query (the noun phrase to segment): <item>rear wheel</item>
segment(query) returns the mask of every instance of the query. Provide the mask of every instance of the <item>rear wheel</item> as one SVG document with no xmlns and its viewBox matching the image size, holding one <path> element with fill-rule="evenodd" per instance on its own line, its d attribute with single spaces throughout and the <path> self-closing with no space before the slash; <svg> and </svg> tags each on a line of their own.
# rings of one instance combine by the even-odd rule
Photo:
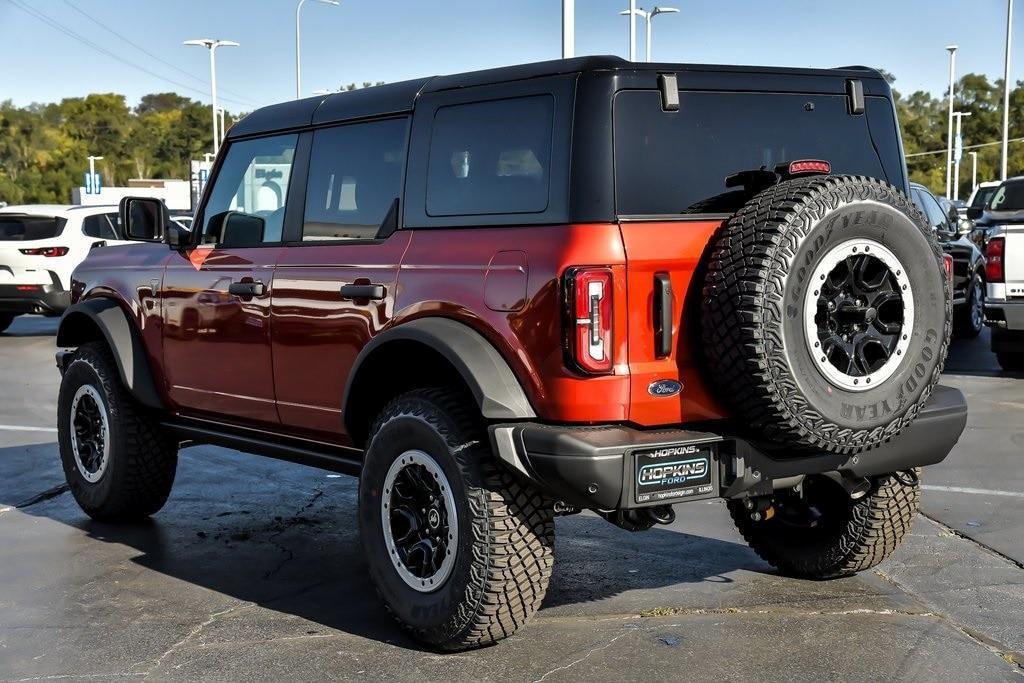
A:
<svg viewBox="0 0 1024 683">
<path fill-rule="evenodd" d="M 494 464 L 483 430 L 457 394 L 436 389 L 413 391 L 396 398 L 382 412 L 372 430 L 360 479 L 359 498 L 360 531 L 370 575 L 390 612 L 417 639 L 438 649 L 455 650 L 488 645 L 511 635 L 535 613 L 545 595 L 553 562 L 554 527 L 552 506 L 538 492 Z"/>
<path fill-rule="evenodd" d="M 920 487 L 918 480 L 918 470 L 880 477 L 875 480 L 867 494 L 857 500 L 851 500 L 845 489 L 832 479 L 821 476 L 807 477 L 802 486 L 802 490 L 776 494 L 770 518 L 756 522 L 741 501 L 729 501 L 728 507 L 738 529 L 753 550 L 763 559 L 784 574 L 803 578 L 826 579 L 849 575 L 874 567 L 891 554 L 910 530 L 919 507 Z"/>
<path fill-rule="evenodd" d="M 966 302 L 956 311 L 954 323 L 954 334 L 960 338 L 974 338 L 978 336 L 983 328 L 984 318 L 984 298 L 985 292 L 984 283 L 980 274 L 976 272 L 968 286 Z"/>
<path fill-rule="evenodd" d="M 0 313 L 0 333 L 4 332 L 12 323 L 17 314 L 9 313 Z"/>
<path fill-rule="evenodd" d="M 116 521 L 139 519 L 157 512 L 165 503 L 172 487 L 176 470 L 178 445 L 160 427 L 152 415 L 132 397 L 121 383 L 113 356 L 103 343 L 87 343 L 76 350 L 63 376 L 58 399 L 58 442 L 65 476 L 75 500 L 86 513 L 97 520 Z"/>
<path fill-rule="evenodd" d="M 997 352 L 996 355 L 998 363 L 1004 370 L 1012 372 L 1024 372 L 1024 353 L 1018 352 Z"/>
</svg>

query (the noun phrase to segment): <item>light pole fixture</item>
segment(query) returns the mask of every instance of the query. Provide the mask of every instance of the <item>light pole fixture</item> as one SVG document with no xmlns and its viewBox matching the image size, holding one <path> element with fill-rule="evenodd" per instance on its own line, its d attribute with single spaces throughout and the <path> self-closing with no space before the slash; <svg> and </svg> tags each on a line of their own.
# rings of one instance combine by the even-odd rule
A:
<svg viewBox="0 0 1024 683">
<path fill-rule="evenodd" d="M 951 199 L 951 175 L 953 155 L 953 138 L 954 95 L 955 79 L 955 62 L 958 46 L 949 44 L 946 48 L 949 53 L 949 92 L 948 113 L 947 141 L 946 182 L 946 198 Z"/>
<path fill-rule="evenodd" d="M 216 86 L 216 71 L 215 52 L 218 47 L 226 47 L 239 46 L 238 42 L 228 40 L 210 39 L 197 39 L 184 41 L 183 44 L 204 47 L 208 49 L 210 58 L 211 80 L 212 113 L 213 131 L 213 151 L 215 155 L 219 149 L 218 118 L 218 110 Z"/>
<path fill-rule="evenodd" d="M 301 44 L 300 21 L 300 12 L 306 0 L 299 0 L 296 7 L 295 27 L 296 47 L 296 99 L 301 98 Z M 316 2 L 336 6 L 340 5 L 339 0 L 316 0 Z"/>
<path fill-rule="evenodd" d="M 1001 160 L 1001 180 L 1006 180 L 1008 171 L 1008 143 L 1009 121 L 1009 105 L 1011 84 L 1010 80 L 1012 31 L 1013 0 L 1007 0 L 1007 18 L 1004 63 L 1004 82 Z"/>
<path fill-rule="evenodd" d="M 954 157 L 954 165 L 953 200 L 959 200 L 959 175 L 962 152 L 961 123 L 963 117 L 971 116 L 971 112 L 954 112 L 954 116 L 956 120 L 956 128 L 955 137 L 956 147 Z"/>
<path fill-rule="evenodd" d="M 619 15 L 628 15 L 632 12 L 645 20 L 645 61 L 649 63 L 652 59 L 651 45 L 652 43 L 652 22 L 654 17 L 660 14 L 674 13 L 678 13 L 680 9 L 669 7 L 656 7 L 649 12 L 639 8 L 632 10 L 623 10 Z"/>
</svg>

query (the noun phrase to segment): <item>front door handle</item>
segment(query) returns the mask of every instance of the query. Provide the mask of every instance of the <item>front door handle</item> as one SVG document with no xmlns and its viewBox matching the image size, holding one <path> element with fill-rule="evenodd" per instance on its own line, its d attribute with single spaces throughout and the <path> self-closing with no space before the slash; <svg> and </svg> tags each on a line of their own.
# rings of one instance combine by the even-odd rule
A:
<svg viewBox="0 0 1024 683">
<path fill-rule="evenodd" d="M 262 296 L 265 292 L 265 287 L 263 282 L 259 281 L 243 281 L 230 283 L 228 290 L 229 294 L 245 298 L 250 298 L 256 296 Z"/>
<path fill-rule="evenodd" d="M 383 300 L 386 295 L 386 288 L 380 284 L 348 284 L 340 287 L 340 294 L 343 299 L 360 300 Z"/>
</svg>

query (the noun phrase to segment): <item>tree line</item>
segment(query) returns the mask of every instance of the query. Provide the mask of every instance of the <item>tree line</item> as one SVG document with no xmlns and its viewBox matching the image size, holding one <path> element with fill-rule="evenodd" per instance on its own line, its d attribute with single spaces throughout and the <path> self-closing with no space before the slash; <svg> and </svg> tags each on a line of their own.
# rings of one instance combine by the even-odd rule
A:
<svg viewBox="0 0 1024 683">
<path fill-rule="evenodd" d="M 96 163 L 105 185 L 122 185 L 130 178 L 189 178 L 189 162 L 212 149 L 211 115 L 209 106 L 174 93 L 146 94 L 134 108 L 129 107 L 124 96 L 112 93 L 65 99 L 57 103 L 15 107 L 10 101 L 0 102 L 0 200 L 11 204 L 34 203 L 68 203 L 72 188 L 81 185 L 89 154 L 105 157 Z M 905 96 L 896 89 L 895 98 L 906 154 L 941 151 L 907 159 L 910 178 L 944 194 L 948 100 L 920 90 Z M 1002 104 L 1002 80 L 991 82 L 982 74 L 967 74 L 958 81 L 956 109 L 972 114 L 962 120 L 964 145 L 998 142 L 1001 138 Z M 978 181 L 998 179 L 1001 150 L 999 144 L 978 148 Z M 1018 81 L 1010 97 L 1010 138 L 1024 137 L 1024 83 Z M 1024 173 L 1024 142 L 1010 143 L 1009 174 Z M 971 160 L 965 151 L 960 174 L 960 196 L 965 199 L 971 191 Z M 226 113 L 225 122 L 229 127 L 236 117 Z M 339 89 L 351 90 L 361 87 L 353 83 Z M 884 74 L 893 83 L 892 74 Z"/>
</svg>

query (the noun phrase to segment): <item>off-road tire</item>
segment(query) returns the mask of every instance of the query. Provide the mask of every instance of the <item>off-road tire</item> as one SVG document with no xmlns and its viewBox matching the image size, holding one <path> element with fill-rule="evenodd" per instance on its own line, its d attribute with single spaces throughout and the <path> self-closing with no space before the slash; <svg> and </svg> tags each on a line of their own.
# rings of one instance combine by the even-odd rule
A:
<svg viewBox="0 0 1024 683">
<path fill-rule="evenodd" d="M 980 274 L 976 272 L 968 285 L 968 292 L 966 302 L 954 311 L 954 318 L 953 333 L 955 337 L 963 339 L 972 339 L 977 337 L 984 326 L 983 319 L 975 320 L 972 314 L 973 306 L 983 306 L 984 300 L 984 283 Z M 976 302 L 977 291 L 976 284 L 980 284 L 981 300 Z"/>
<path fill-rule="evenodd" d="M 1009 372 L 1024 372 L 1024 352 L 996 352 L 997 361 L 1002 369 Z"/>
<path fill-rule="evenodd" d="M 369 572 L 387 609 L 414 638 L 439 650 L 461 650 L 495 643 L 517 631 L 537 611 L 545 595 L 552 570 L 554 542 L 553 505 L 542 494 L 495 464 L 483 427 L 466 397 L 446 389 L 422 389 L 403 394 L 388 403 L 372 426 L 359 487 L 359 527 Z M 382 486 L 391 463 L 412 449 L 427 453 L 443 471 L 452 488 L 458 519 L 458 541 L 454 567 L 441 586 L 431 592 L 418 592 L 404 583 L 393 564 L 384 539 L 382 515 Z"/>
<path fill-rule="evenodd" d="M 837 496 L 845 505 L 840 519 L 822 519 L 822 532 L 785 525 L 779 515 L 756 523 L 740 501 L 729 501 L 728 507 L 737 528 L 750 547 L 763 559 L 784 575 L 812 579 L 828 579 L 851 575 L 872 568 L 888 557 L 899 545 L 910 529 L 919 507 L 920 490 L 919 469 L 910 474 L 886 475 L 875 480 L 869 493 L 856 501 L 850 501 L 834 481 L 825 484 L 835 487 Z"/>
<path fill-rule="evenodd" d="M 59 448 L 63 468 L 70 490 L 79 506 L 92 518 L 102 521 L 128 521 L 141 519 L 159 511 L 167 500 L 175 478 L 178 444 L 164 432 L 151 412 L 135 400 L 121 383 L 115 360 L 106 345 L 100 342 L 91 342 L 78 347 L 68 364 L 60 385 L 57 425 Z M 83 384 L 90 384 L 100 395 L 107 416 L 110 432 L 109 461 L 101 477 L 95 482 L 88 481 L 79 470 L 72 448 L 71 405 L 75 394 Z"/>
<path fill-rule="evenodd" d="M 13 323 L 13 321 L 16 316 L 15 314 L 7 313 L 0 313 L 0 333 L 5 332 L 9 326 Z"/>
<path fill-rule="evenodd" d="M 856 176 L 815 176 L 782 182 L 757 194 L 719 230 L 712 242 L 703 294 L 702 337 L 710 382 L 752 437 L 789 449 L 817 449 L 846 455 L 860 452 L 894 437 L 913 421 L 937 384 L 947 353 L 951 327 L 951 302 L 939 247 L 923 215 L 903 193 L 883 181 Z M 915 321 L 909 328 L 909 345 L 892 375 L 866 391 L 848 391 L 827 381 L 809 350 L 804 328 L 804 304 L 814 270 L 830 250 L 851 239 L 871 239 L 898 253 L 915 288 Z"/>
</svg>

